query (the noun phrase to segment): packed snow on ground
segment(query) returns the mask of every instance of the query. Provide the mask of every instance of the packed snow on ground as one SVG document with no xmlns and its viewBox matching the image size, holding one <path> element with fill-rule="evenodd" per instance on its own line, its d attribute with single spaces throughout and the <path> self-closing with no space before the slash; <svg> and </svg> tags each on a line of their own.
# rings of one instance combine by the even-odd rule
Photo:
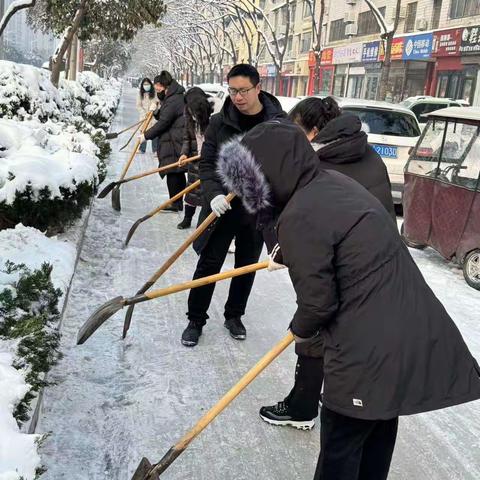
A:
<svg viewBox="0 0 480 480">
<path fill-rule="evenodd" d="M 35 470 L 40 464 L 40 458 L 37 452 L 36 441 L 40 435 L 31 435 L 20 432 L 13 413 L 15 407 L 29 389 L 25 381 L 26 372 L 15 369 L 12 365 L 15 359 L 16 342 L 9 340 L 0 340 L 0 480 L 17 480 L 21 474 L 26 480 L 32 480 L 35 474 Z M 17 264 L 24 264 L 32 270 L 41 267 L 42 263 L 47 262 L 53 266 L 51 277 L 55 287 L 61 289 L 64 295 L 60 299 L 58 308 L 62 308 L 66 292 L 73 274 L 76 256 L 76 248 L 71 244 L 60 240 L 55 237 L 49 238 L 36 229 L 19 224 L 13 229 L 0 230 L 0 266 L 2 270 L 7 260 Z M 0 271 L 0 290 L 7 288 L 13 289 L 20 273 L 16 272 L 9 274 Z"/>
<path fill-rule="evenodd" d="M 18 480 L 22 475 L 25 479 L 32 480 L 35 476 L 35 470 L 40 464 L 40 458 L 37 452 L 36 442 L 41 435 L 26 434 L 19 431 L 13 412 L 16 405 L 23 397 L 29 389 L 24 379 L 25 372 L 16 369 L 12 366 L 15 356 L 15 343 L 11 341 L 0 341 L 0 480 Z"/>
<path fill-rule="evenodd" d="M 91 183 L 97 180 L 97 164 L 98 160 L 95 154 L 98 149 L 87 134 L 79 132 L 72 128 L 63 129 L 52 122 L 42 124 L 36 121 L 27 121 L 19 122 L 14 120 L 0 119 L 0 146 L 5 150 L 0 150 L 0 202 L 5 201 L 9 204 L 13 203 L 16 193 L 25 191 L 29 184 L 32 188 L 35 195 L 46 186 L 50 189 L 51 198 L 62 197 L 60 187 L 75 191 L 77 185 L 86 181 Z"/>
</svg>

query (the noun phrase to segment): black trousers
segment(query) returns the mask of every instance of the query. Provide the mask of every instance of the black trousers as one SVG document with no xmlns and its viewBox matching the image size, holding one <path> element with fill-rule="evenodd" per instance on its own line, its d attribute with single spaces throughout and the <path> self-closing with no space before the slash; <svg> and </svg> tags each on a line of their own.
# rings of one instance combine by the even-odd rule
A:
<svg viewBox="0 0 480 480">
<path fill-rule="evenodd" d="M 186 188 L 186 178 L 185 173 L 169 173 L 166 175 L 167 179 L 167 185 L 169 193 L 169 197 L 171 198 Z M 183 200 L 181 199 L 174 203 L 176 206 L 181 207 L 183 206 Z"/>
<path fill-rule="evenodd" d="M 317 417 L 321 391 L 323 380 L 323 358 L 317 358 L 300 355 L 298 355 L 295 373 L 295 380 L 294 385 L 286 400 L 289 406 L 289 410 L 297 420 L 310 420 Z"/>
<path fill-rule="evenodd" d="M 321 412 L 321 450 L 315 474 L 314 480 L 383 480 L 387 479 L 395 444 L 398 426 L 398 418 L 387 420 L 361 420 L 341 415 L 330 410 L 323 406 Z"/>
<path fill-rule="evenodd" d="M 219 273 L 225 260 L 230 245 L 234 237 L 236 246 L 235 257 L 235 268 L 241 267 L 258 262 L 263 246 L 263 238 L 253 225 L 239 221 L 238 216 L 235 211 L 229 211 L 218 220 L 215 229 L 211 235 L 207 244 L 200 255 L 193 278 L 194 279 Z M 247 301 L 253 285 L 255 273 L 233 278 L 230 283 L 229 293 L 225 308 L 225 318 L 241 317 L 245 312 Z M 209 317 L 207 313 L 215 288 L 215 284 L 205 286 L 191 290 L 188 299 L 188 319 L 204 325 Z"/>
</svg>

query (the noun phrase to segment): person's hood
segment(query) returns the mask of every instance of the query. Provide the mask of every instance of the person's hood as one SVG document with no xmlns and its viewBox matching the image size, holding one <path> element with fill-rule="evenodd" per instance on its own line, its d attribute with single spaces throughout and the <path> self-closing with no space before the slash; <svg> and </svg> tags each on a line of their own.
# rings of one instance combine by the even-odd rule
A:
<svg viewBox="0 0 480 480">
<path fill-rule="evenodd" d="M 286 119 L 279 119 L 262 123 L 255 127 L 244 135 L 242 139 L 236 138 L 224 144 L 219 151 L 217 170 L 222 181 L 226 188 L 241 198 L 244 206 L 249 213 L 256 214 L 269 208 L 282 210 L 296 191 L 309 184 L 318 173 L 319 169 L 317 157 L 312 147 L 301 128 Z"/>
<path fill-rule="evenodd" d="M 266 120 L 272 119 L 278 116 L 285 116 L 280 103 L 276 97 L 265 91 L 261 91 L 259 95 L 259 99 L 263 106 L 265 113 Z M 240 131 L 240 123 L 239 118 L 241 114 L 239 110 L 235 106 L 228 95 L 220 112 L 224 119 L 224 123 L 229 125 Z"/>
<path fill-rule="evenodd" d="M 362 125 L 360 119 L 355 115 L 348 113 L 343 113 L 338 117 L 330 121 L 326 125 L 312 141 L 313 148 L 317 151 L 317 155 L 319 160 L 334 164 L 353 163 L 360 160 L 364 157 L 368 144 L 368 139 L 366 134 L 361 129 Z"/>
<path fill-rule="evenodd" d="M 166 99 L 176 94 L 182 94 L 186 93 L 184 87 L 179 84 L 176 80 L 172 80 L 172 82 L 168 88 L 167 87 L 167 92 L 165 96 L 165 100 Z"/>
</svg>

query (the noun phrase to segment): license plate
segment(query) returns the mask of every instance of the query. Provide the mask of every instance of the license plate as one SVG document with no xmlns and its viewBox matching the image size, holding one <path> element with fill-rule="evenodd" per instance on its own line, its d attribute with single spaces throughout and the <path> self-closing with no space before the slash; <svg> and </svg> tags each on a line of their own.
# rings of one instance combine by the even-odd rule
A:
<svg viewBox="0 0 480 480">
<path fill-rule="evenodd" d="M 398 158 L 398 147 L 396 146 L 380 145 L 373 145 L 373 147 L 380 156 L 384 158 L 389 158 L 394 159 Z"/>
</svg>

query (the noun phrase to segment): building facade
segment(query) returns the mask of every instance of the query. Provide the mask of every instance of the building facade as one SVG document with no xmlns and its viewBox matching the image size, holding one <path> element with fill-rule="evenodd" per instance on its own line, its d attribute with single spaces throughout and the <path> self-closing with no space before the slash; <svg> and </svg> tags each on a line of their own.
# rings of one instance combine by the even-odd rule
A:
<svg viewBox="0 0 480 480">
<path fill-rule="evenodd" d="M 466 100 L 471 104 L 480 104 L 480 0 L 402 0 L 398 17 L 398 25 L 392 45 L 392 60 L 387 100 L 398 102 L 410 96 L 425 94 Z M 384 43 L 381 39 L 380 29 L 370 8 L 364 0 L 326 0 L 322 26 L 322 52 L 320 73 L 317 87 L 313 73 L 315 60 L 312 50 L 314 39 L 310 0 L 291 0 L 290 7 L 293 12 L 279 86 L 278 94 L 291 96 L 312 94 L 315 89 L 325 95 L 332 94 L 354 98 L 375 99 L 379 88 L 384 56 Z M 266 54 L 258 60 L 264 86 L 273 92 L 277 73 L 271 58 Z M 395 21 L 397 0 L 372 0 L 389 24 Z M 285 1 L 269 0 L 265 2 L 265 11 L 269 15 L 285 7 Z M 320 1 L 315 2 L 315 15 L 319 18 Z"/>
</svg>

